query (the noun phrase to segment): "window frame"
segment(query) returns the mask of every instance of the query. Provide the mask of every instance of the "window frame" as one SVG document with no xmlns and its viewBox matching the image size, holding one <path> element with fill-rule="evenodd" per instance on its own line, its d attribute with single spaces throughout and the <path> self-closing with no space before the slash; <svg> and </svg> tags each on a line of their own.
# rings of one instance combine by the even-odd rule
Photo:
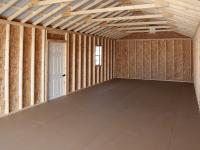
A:
<svg viewBox="0 0 200 150">
<path fill-rule="evenodd" d="M 94 57 L 95 61 L 94 62 L 96 67 L 102 66 L 102 58 L 103 46 L 101 45 L 95 45 L 95 56 L 94 54 L 95 59 Z M 97 47 L 99 47 L 99 54 L 97 54 Z M 99 60 L 97 65 L 96 61 L 97 63 L 97 61 L 96 57 L 97 58 L 97 56 Z"/>
</svg>

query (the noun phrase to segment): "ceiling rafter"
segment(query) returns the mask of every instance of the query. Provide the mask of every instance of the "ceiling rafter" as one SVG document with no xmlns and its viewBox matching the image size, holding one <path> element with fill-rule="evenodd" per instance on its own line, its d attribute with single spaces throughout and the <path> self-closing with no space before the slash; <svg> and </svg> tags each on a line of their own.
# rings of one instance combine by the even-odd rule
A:
<svg viewBox="0 0 200 150">
<path fill-rule="evenodd" d="M 80 21 L 79 21 L 69 28 L 68 29 L 68 30 L 72 30 L 81 25 L 86 23 L 87 24 L 90 22 L 90 21 L 90 17 L 88 21 L 89 21 L 88 23 L 85 19 L 84 19 Z M 103 6 L 103 4 L 98 6 L 99 8 L 104 7 L 109 5 L 113 6 L 114 4 L 114 6 L 119 4 L 115 3 L 113 3 L 113 0 L 108 1 L 110 0 L 108 0 L 106 4 L 105 2 Z M 96 15 L 92 15 L 92 18 L 94 18 L 98 16 L 98 14 L 94 14 Z"/>
<path fill-rule="evenodd" d="M 63 9 L 68 5 L 70 4 L 66 3 L 64 4 L 60 4 L 60 6 L 59 6 L 45 15 L 44 15 L 32 23 L 35 25 L 36 25 L 40 23 L 49 17 L 50 17 L 59 11 Z"/>
<path fill-rule="evenodd" d="M 164 3 L 160 3 L 144 4 L 132 5 L 126 6 L 112 7 L 97 9 L 99 8 L 88 10 L 75 11 L 70 13 L 70 16 L 81 15 L 87 14 L 102 13 L 107 12 L 122 11 L 127 10 L 125 11 L 132 10 L 147 9 L 154 8 L 167 7 L 168 5 L 168 3 L 166 3 L 162 2 Z"/>
<path fill-rule="evenodd" d="M 43 25 L 46 27 L 50 25 L 58 20 L 62 18 L 65 18 L 63 15 L 64 14 L 60 14 L 58 15 L 53 18 L 50 18 L 52 19 L 48 21 Z M 71 10 L 74 10 L 78 8 L 89 1 L 90 0 L 85 0 L 83 1 L 82 1 L 72 6 L 71 5 Z M 61 21 L 57 23 L 60 23 L 62 24 L 62 21 L 66 20 L 64 19 L 63 20 L 59 20 Z M 55 27 L 53 25 L 53 29 L 54 28 L 58 27 L 59 25 Z"/>
<path fill-rule="evenodd" d="M 19 0 L 12 0 L 10 1 L 4 5 L 4 6 L 0 8 L 0 14 L 2 14 L 4 12 L 17 2 Z"/>
<path fill-rule="evenodd" d="M 32 0 L 32 2 L 33 4 L 38 6 L 49 5 L 60 3 L 62 3 L 71 2 L 75 0 Z"/>
<path fill-rule="evenodd" d="M 83 15 L 77 18 L 72 21 L 70 21 L 70 22 L 65 24 L 65 25 L 61 27 L 61 29 L 65 29 L 76 22 L 80 21 L 80 20 L 85 18 L 89 15 Z M 90 4 L 90 6 L 89 4 L 87 8 L 84 9 L 89 9 L 93 7 L 97 4 L 100 3 L 101 0 L 96 0 L 95 2 Z M 99 5 L 99 7 L 103 7 L 112 2 L 113 2 L 113 0 L 110 0 L 106 1 L 106 2 Z"/>
</svg>

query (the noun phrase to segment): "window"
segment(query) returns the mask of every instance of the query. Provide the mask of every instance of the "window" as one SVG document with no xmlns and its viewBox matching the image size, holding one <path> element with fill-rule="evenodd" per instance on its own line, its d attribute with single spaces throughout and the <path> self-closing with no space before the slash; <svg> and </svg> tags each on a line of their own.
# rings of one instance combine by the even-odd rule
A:
<svg viewBox="0 0 200 150">
<path fill-rule="evenodd" d="M 102 63 L 102 46 L 96 46 L 95 49 L 95 64 L 96 66 L 100 66 Z"/>
</svg>

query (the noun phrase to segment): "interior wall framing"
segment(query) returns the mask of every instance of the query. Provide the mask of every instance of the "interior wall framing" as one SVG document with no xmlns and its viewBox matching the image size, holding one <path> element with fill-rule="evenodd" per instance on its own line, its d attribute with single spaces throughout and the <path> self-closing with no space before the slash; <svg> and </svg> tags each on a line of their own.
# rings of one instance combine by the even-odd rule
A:
<svg viewBox="0 0 200 150">
<path fill-rule="evenodd" d="M 194 84 L 196 92 L 197 99 L 199 104 L 199 109 L 200 107 L 200 24 L 197 30 L 193 41 L 194 55 L 193 54 L 194 58 Z"/>
<path fill-rule="evenodd" d="M 48 40 L 56 40 L 54 41 L 66 40 L 67 44 L 66 64 L 67 72 L 67 81 L 66 92 L 70 94 L 77 91 L 103 82 L 113 78 L 112 69 L 111 65 L 114 60 L 111 53 L 114 51 L 110 45 L 110 43 L 114 43 L 114 40 L 106 38 L 70 32 L 63 32 L 63 33 L 47 29 L 34 26 L 30 26 L 25 24 L 9 22 L 0 22 L 0 116 L 2 116 L 15 112 L 43 103 L 47 101 L 48 69 Z M 100 44 L 106 52 L 102 57 L 102 66 L 95 66 L 95 62 L 94 57 L 96 44 Z M 106 78 L 102 78 L 104 73 Z M 104 56 L 105 54 L 109 54 L 108 56 Z M 108 69 L 103 69 L 105 67 Z"/>
<path fill-rule="evenodd" d="M 189 38 L 170 38 L 168 39 L 126 39 L 117 41 L 116 56 L 116 77 L 119 78 L 136 79 L 155 80 L 170 81 L 193 82 L 193 61 L 192 40 Z"/>
</svg>

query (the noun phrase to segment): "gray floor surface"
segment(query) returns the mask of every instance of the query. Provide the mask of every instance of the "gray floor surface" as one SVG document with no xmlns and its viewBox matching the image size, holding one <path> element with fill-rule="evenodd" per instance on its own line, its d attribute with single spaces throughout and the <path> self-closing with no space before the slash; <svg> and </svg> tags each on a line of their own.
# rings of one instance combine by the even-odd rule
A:
<svg viewBox="0 0 200 150">
<path fill-rule="evenodd" d="M 200 150 L 200 117 L 193 84 L 185 83 L 151 81 L 129 80 L 116 79 L 82 91 L 72 95 L 64 97 L 58 99 L 28 110 L 0 119 L 0 150 Z"/>
</svg>

